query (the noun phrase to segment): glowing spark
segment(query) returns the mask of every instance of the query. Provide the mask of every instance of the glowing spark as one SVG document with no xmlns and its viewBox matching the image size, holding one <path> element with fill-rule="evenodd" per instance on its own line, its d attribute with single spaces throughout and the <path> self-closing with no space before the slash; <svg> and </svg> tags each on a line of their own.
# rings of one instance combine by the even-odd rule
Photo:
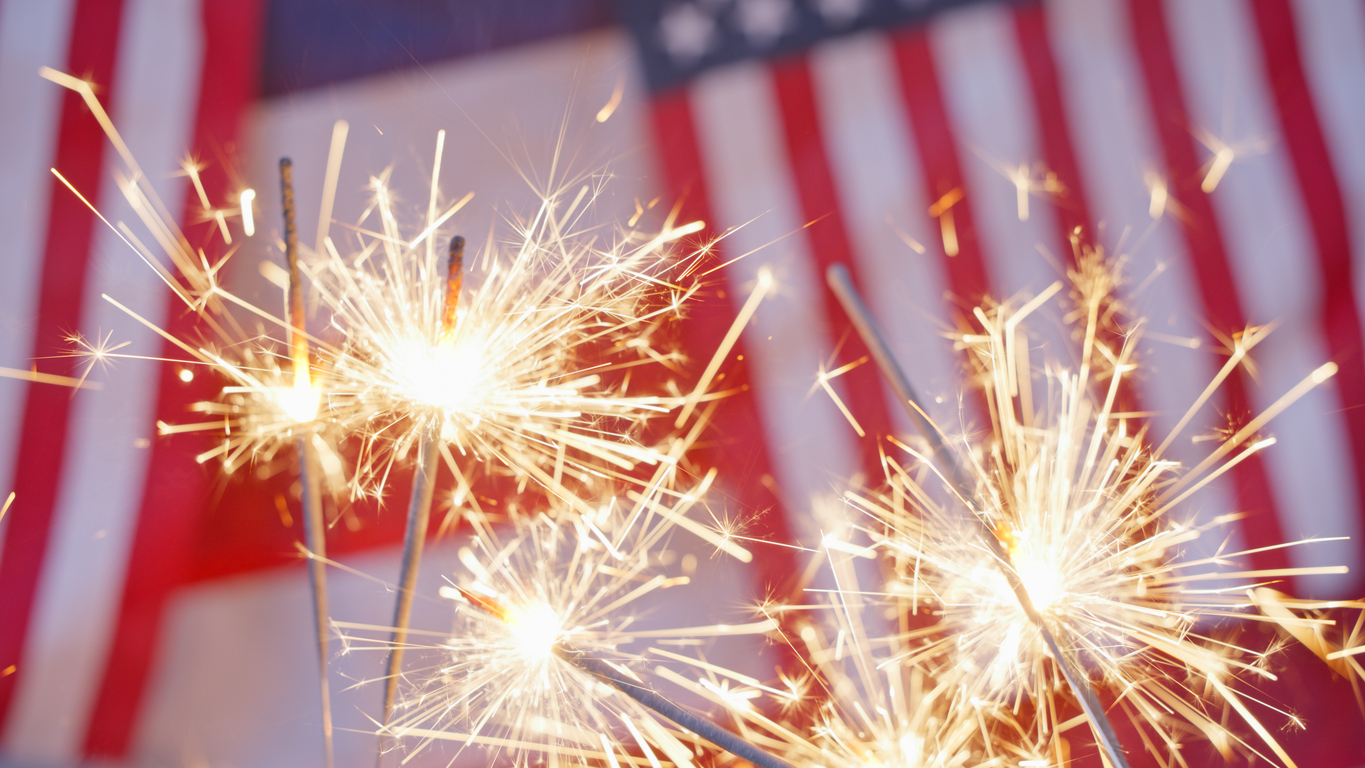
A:
<svg viewBox="0 0 1365 768">
<path fill-rule="evenodd" d="M 1207 194 L 1213 192 L 1236 159 L 1266 152 L 1272 142 L 1254 138 L 1231 145 L 1211 132 L 1204 130 L 1200 130 L 1195 132 L 1198 139 L 1213 155 L 1207 165 L 1207 169 L 1201 184 L 1201 190 Z"/>
<path fill-rule="evenodd" d="M 416 248 L 416 246 L 425 240 L 451 217 L 467 204 L 475 195 L 471 191 L 445 211 L 442 215 L 432 222 L 407 245 L 408 248 Z"/>
<path fill-rule="evenodd" d="M 821 387 L 836 405 L 859 437 L 865 437 L 866 433 L 829 382 L 867 361 L 866 356 L 858 360 L 831 371 L 825 371 L 822 365 L 817 374 L 817 386 Z"/>
<path fill-rule="evenodd" d="M 91 382 L 81 379 L 51 374 L 40 373 L 35 370 L 26 370 L 0 367 L 0 377 L 54 385 L 97 390 L 103 387 L 99 382 Z"/>
<path fill-rule="evenodd" d="M 596 114 L 596 121 L 599 123 L 604 123 L 610 118 L 622 101 L 624 91 L 625 79 L 623 74 L 618 80 L 608 101 Z"/>
<path fill-rule="evenodd" d="M 239 197 L 239 203 L 244 234 L 248 237 L 254 236 L 255 232 L 253 205 L 256 197 L 256 193 L 254 189 L 247 189 L 242 191 Z"/>
<path fill-rule="evenodd" d="M 744 329 L 774 282 L 771 272 L 766 266 L 759 270 L 755 287 L 730 327 L 675 422 L 674 427 L 681 427 L 694 410 L 702 395 L 706 392 L 722 364 L 738 340 Z"/>
<path fill-rule="evenodd" d="M 1168 187 L 1165 178 L 1155 173 L 1147 172 L 1146 180 L 1150 195 L 1149 208 L 1149 215 L 1151 219 L 1156 220 L 1161 218 L 1166 210 L 1168 202 Z"/>
<path fill-rule="evenodd" d="M 945 254 L 950 257 L 958 255 L 959 251 L 959 245 L 951 208 L 964 197 L 964 191 L 959 187 L 948 192 L 935 202 L 928 210 L 930 216 L 939 220 Z"/>
<path fill-rule="evenodd" d="M 1206 193 L 1212 193 L 1230 166 L 1235 156 L 1234 152 L 1231 147 L 1223 146 L 1216 151 L 1207 173 L 1201 184 L 1201 190 Z"/>
<path fill-rule="evenodd" d="M 551 656 L 564 631 L 561 619 L 549 605 L 538 603 L 523 608 L 509 615 L 510 634 L 513 646 L 531 663 L 545 662 Z"/>
<path fill-rule="evenodd" d="M 338 119 L 333 126 L 323 184 L 316 239 L 314 249 L 315 253 L 323 253 L 324 243 L 328 236 L 345 144 L 349 128 L 347 121 Z"/>
</svg>

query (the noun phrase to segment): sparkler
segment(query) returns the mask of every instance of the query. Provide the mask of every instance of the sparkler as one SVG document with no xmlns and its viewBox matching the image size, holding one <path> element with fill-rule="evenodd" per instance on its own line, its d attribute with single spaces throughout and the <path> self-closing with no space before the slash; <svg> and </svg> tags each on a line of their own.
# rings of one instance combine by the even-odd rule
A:
<svg viewBox="0 0 1365 768">
<path fill-rule="evenodd" d="M 954 491 L 964 500 L 970 497 L 970 490 L 952 453 L 946 449 L 936 426 L 932 424 L 905 376 L 896 363 L 856 290 L 846 268 L 837 264 L 828 269 L 827 280 L 846 311 L 913 422 L 932 447 L 933 458 L 947 472 Z M 1024 615 L 1032 623 L 1086 714 L 1105 753 L 1115 768 L 1126 768 L 1127 762 L 1116 734 L 1093 690 L 1062 652 L 1052 632 L 1037 609 L 1023 574 L 999 538 L 987 529 L 977 536 L 989 549 Z M 972 518 L 986 526 L 986 518 L 973 514 Z"/>
<path fill-rule="evenodd" d="M 1205 531 L 1236 518 L 1222 518 L 1201 527 L 1168 520 L 1183 500 L 1230 468 L 1274 442 L 1256 434 L 1272 418 L 1336 371 L 1329 362 L 1217 446 L 1208 458 L 1184 473 L 1162 453 L 1266 331 L 1252 328 L 1239 336 L 1229 361 L 1160 447 L 1148 447 L 1145 430 L 1130 434 L 1127 419 L 1113 410 L 1120 383 L 1130 370 L 1135 331 L 1117 351 L 1106 347 L 1101 325 L 1115 316 L 1113 267 L 1087 248 L 1073 277 L 1082 342 L 1079 372 L 1047 371 L 1054 384 L 1048 407 L 1036 413 L 1023 378 L 1033 375 L 1025 345 L 1016 341 L 1020 323 L 1060 289 L 1059 283 L 1017 311 L 1003 305 L 974 311 L 982 332 L 960 335 L 984 388 L 994 429 L 985 443 L 946 446 L 929 424 L 927 454 L 900 443 L 916 464 L 906 466 L 886 458 L 889 491 L 845 497 L 872 522 L 866 532 L 895 560 L 897 576 L 886 590 L 939 615 L 937 624 L 904 635 L 924 643 L 901 658 L 902 663 L 940 663 L 974 672 L 967 693 L 1016 711 L 1025 698 L 1033 702 L 1040 737 L 1064 731 L 1053 669 L 1062 672 L 1112 763 L 1122 759 L 1089 680 L 1119 695 L 1117 705 L 1136 725 L 1149 752 L 1173 750 L 1184 719 L 1227 755 L 1234 744 L 1261 753 L 1229 730 L 1210 704 L 1233 711 L 1285 765 L 1292 761 L 1230 683 L 1240 676 L 1273 679 L 1260 655 L 1200 630 L 1201 618 L 1266 619 L 1248 613 L 1247 589 L 1285 575 L 1343 572 L 1338 567 L 1248 571 L 1236 565 L 1248 552 L 1182 560 L 1181 550 Z"/>
<path fill-rule="evenodd" d="M 441 592 L 456 603 L 456 628 L 435 647 L 411 648 L 440 656 L 438 667 L 418 675 L 381 733 L 418 740 L 417 751 L 440 739 L 505 749 L 515 765 L 527 765 L 543 756 L 552 763 L 564 759 L 656 764 L 655 749 L 679 766 L 692 766 L 695 735 L 764 767 L 781 768 L 786 765 L 655 693 L 627 664 L 643 656 L 627 647 L 644 640 L 695 642 L 700 637 L 772 631 L 775 622 L 668 629 L 644 629 L 631 609 L 658 591 L 686 586 L 689 577 L 665 575 L 660 560 L 676 529 L 698 531 L 699 525 L 679 525 L 716 476 L 712 471 L 691 491 L 680 494 L 654 482 L 648 490 L 612 498 L 585 516 L 563 503 L 536 517 L 514 512 L 511 539 L 506 541 L 476 513 L 468 515 L 475 536 L 458 554 L 469 574 Z M 621 734 L 622 727 L 646 759 L 631 756 Z M 660 715 L 686 730 L 673 732 L 654 719 Z M 380 628 L 342 624 L 345 628 L 371 630 Z M 644 651 L 669 655 L 662 648 Z"/>
<path fill-rule="evenodd" d="M 666 454 L 632 438 L 644 421 L 681 405 L 680 397 L 650 394 L 634 395 L 606 384 L 602 374 L 643 364 L 673 365 L 671 357 L 654 349 L 649 339 L 659 322 L 677 311 L 695 288 L 675 284 L 669 276 L 686 265 L 660 254 L 660 249 L 697 228 L 667 224 L 661 234 L 647 238 L 630 234 L 605 249 L 571 231 L 587 190 L 561 211 L 562 200 L 549 195 L 535 219 L 524 226 L 510 261 L 500 261 L 491 246 L 477 262 L 483 267 L 483 283 L 470 292 L 450 333 L 445 331 L 439 268 L 416 248 L 430 231 L 409 242 L 398 236 L 386 189 L 376 180 L 376 206 L 384 225 L 354 259 L 326 258 L 317 275 L 322 297 L 344 339 L 337 348 L 331 412 L 349 434 L 364 435 L 365 448 L 354 482 L 359 493 L 381 485 L 395 458 L 405 455 L 427 434 L 435 434 L 455 452 L 481 460 L 572 503 L 576 496 L 573 487 L 603 477 L 626 478 L 636 466 L 657 464 Z M 636 358 L 593 365 L 584 360 L 603 354 Z M 378 266 L 367 264 L 379 246 L 385 253 Z"/>
<path fill-rule="evenodd" d="M 309 434 L 297 439 L 305 540 L 309 555 L 309 572 L 320 665 L 320 686 L 326 766 L 333 766 L 332 725 L 328 679 L 329 637 L 326 577 L 325 521 L 323 516 L 319 465 L 316 450 Z M 314 403 L 315 414 L 317 399 L 309 372 L 310 364 L 305 325 L 305 313 L 299 267 L 291 161 L 286 158 L 280 161 L 284 230 L 289 277 L 288 310 L 294 390 L 300 400 Z M 312 415 L 298 413 L 295 417 L 300 421 L 311 420 Z"/>
<path fill-rule="evenodd" d="M 395 613 L 392 649 L 388 658 L 382 720 L 381 725 L 387 725 L 396 693 L 410 619 L 416 579 L 429 522 L 434 493 L 435 476 L 439 465 L 438 435 L 429 433 L 420 444 L 411 494 L 400 569 L 398 598 Z M 462 272 L 464 237 L 456 236 L 450 241 L 444 309 L 442 316 L 442 339 L 448 339 L 454 332 L 457 320 L 457 308 L 462 285 Z M 380 754 L 385 750 L 381 737 Z"/>
</svg>

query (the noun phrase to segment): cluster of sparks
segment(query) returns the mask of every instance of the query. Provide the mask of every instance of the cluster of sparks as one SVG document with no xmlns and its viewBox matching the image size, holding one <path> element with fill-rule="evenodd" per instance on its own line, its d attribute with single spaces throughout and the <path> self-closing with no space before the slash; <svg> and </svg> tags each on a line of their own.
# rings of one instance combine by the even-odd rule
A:
<svg viewBox="0 0 1365 768">
<path fill-rule="evenodd" d="M 395 737 L 413 740 L 415 752 L 436 741 L 486 747 L 492 760 L 501 754 L 517 764 L 658 764 L 659 758 L 686 767 L 701 753 L 697 740 L 573 662 L 584 654 L 606 663 L 636 685 L 646 686 L 635 667 L 652 654 L 657 658 L 673 655 L 665 646 L 686 646 L 702 637 L 771 631 L 772 620 L 733 625 L 662 627 L 638 610 L 641 604 L 670 597 L 659 592 L 686 587 L 690 577 L 678 574 L 673 544 L 678 522 L 701 497 L 705 487 L 682 493 L 655 487 L 651 492 L 607 499 L 589 516 L 561 503 L 536 515 L 514 514 L 510 524 L 494 527 L 469 514 L 474 533 L 458 555 L 463 568 L 440 593 L 455 604 L 455 623 L 450 633 L 426 633 L 427 641 L 414 641 L 416 662 L 404 673 L 407 689 L 386 730 Z M 386 632 L 387 628 L 340 625 L 351 633 L 350 652 L 386 645 L 366 643 L 366 630 Z"/>
<path fill-rule="evenodd" d="M 647 238 L 632 231 L 601 247 L 612 234 L 575 231 L 583 194 L 569 204 L 554 194 L 544 196 L 541 209 L 510 244 L 485 247 L 465 279 L 477 287 L 454 296 L 459 305 L 446 308 L 445 250 L 430 247 L 438 232 L 431 223 L 413 240 L 401 236 L 386 181 L 375 178 L 370 216 L 379 220 L 376 230 L 366 230 L 366 218 L 352 226 L 357 251 L 342 256 L 329 236 L 324 251 L 300 263 L 328 324 L 309 334 L 311 356 L 302 368 L 283 356 L 289 346 L 268 333 L 252 341 L 258 352 L 232 345 L 232 355 L 213 353 L 205 360 L 235 379 L 222 401 L 202 406 L 214 419 L 176 429 L 207 428 L 223 433 L 220 444 L 200 460 L 219 459 L 229 468 L 267 456 L 304 429 L 317 433 L 329 447 L 349 438 L 361 444 L 347 477 L 353 494 L 380 494 L 395 461 L 428 436 L 435 438 L 453 468 L 456 456 L 469 456 L 574 500 L 569 482 L 585 483 L 667 460 L 661 451 L 636 439 L 642 423 L 683 403 L 667 393 L 634 394 L 611 382 L 610 373 L 642 364 L 670 364 L 672 356 L 651 346 L 650 336 L 691 291 L 669 280 L 683 265 L 660 254 L 669 243 L 695 229 L 681 226 Z M 468 195 L 450 207 L 437 224 L 469 200 Z"/>
<path fill-rule="evenodd" d="M 124 157 L 123 192 L 166 257 L 160 260 L 124 223 L 110 223 L 202 320 L 208 341 L 166 336 L 185 353 L 185 370 L 210 367 L 228 382 L 192 423 L 160 425 L 163 432 L 210 431 L 219 437 L 200 457 L 232 472 L 296 446 L 315 453 L 329 493 L 381 496 L 394 469 L 439 455 L 456 478 L 458 498 L 473 499 L 474 464 L 535 490 L 542 502 L 495 525 L 473 504 L 460 512 L 469 530 L 458 573 L 440 593 L 455 607 L 451 632 L 393 631 L 340 622 L 348 650 L 411 651 L 394 711 L 376 722 L 379 733 L 418 752 L 440 741 L 480 746 L 519 765 L 691 765 L 713 759 L 715 740 L 667 719 L 621 687 L 670 684 L 719 715 L 736 736 L 790 764 L 831 768 L 1065 765 L 1071 758 L 1068 733 L 1087 722 L 1087 695 L 1134 725 L 1145 750 L 1179 765 L 1181 744 L 1197 737 L 1229 756 L 1240 753 L 1293 764 L 1256 711 L 1274 711 L 1252 686 L 1274 676 L 1267 652 L 1245 648 L 1227 628 L 1245 621 L 1270 621 L 1345 674 L 1361 677 L 1362 624 L 1339 629 L 1330 616 L 1362 605 L 1299 601 L 1267 588 L 1283 576 L 1341 572 L 1334 567 L 1259 572 L 1244 564 L 1251 552 L 1186 557 L 1192 542 L 1232 520 L 1193 524 L 1184 504 L 1198 490 L 1275 441 L 1261 435 L 1267 422 L 1336 371 L 1329 363 L 1222 441 L 1195 467 L 1182 467 L 1164 454 L 1266 332 L 1253 327 L 1238 336 L 1227 363 L 1171 434 L 1156 441 L 1146 420 L 1117 407 L 1139 366 L 1140 323 L 1122 327 L 1114 264 L 1095 251 L 1080 253 L 1068 295 L 1058 283 L 1021 306 L 988 303 L 974 310 L 976 326 L 958 335 L 991 425 L 980 435 L 889 440 L 883 483 L 844 495 L 851 526 L 814 549 L 804 591 L 763 605 L 757 621 L 659 629 L 642 620 L 637 605 L 691 588 L 663 557 L 680 531 L 699 536 L 720 552 L 752 556 L 719 526 L 692 519 L 716 473 L 683 471 L 686 450 L 702 432 L 705 388 L 772 282 L 766 275 L 691 396 L 674 385 L 641 393 L 630 383 L 636 365 L 679 371 L 683 360 L 653 341 L 698 288 L 696 260 L 669 256 L 674 244 L 703 227 L 668 219 L 658 232 L 598 231 L 585 214 L 601 190 L 596 181 L 544 192 L 539 209 L 463 263 L 463 242 L 440 248 L 452 218 L 472 196 L 447 201 L 440 193 L 441 133 L 426 213 L 408 233 L 385 176 L 371 179 L 369 207 L 338 242 L 327 231 L 346 130 L 334 132 L 317 248 L 303 250 L 282 289 L 308 292 L 316 304 L 310 329 L 297 302 L 282 316 L 241 300 L 218 283 L 219 269 L 179 233 L 84 82 L 50 71 L 47 77 L 83 93 Z M 767 636 L 792 662 L 772 684 L 708 662 L 698 650 L 708 638 L 739 633 Z M 1078 346 L 1075 370 L 1031 361 L 1023 323 L 1054 300 L 1069 309 Z M 229 216 L 253 235 L 252 190 L 241 193 L 237 210 L 212 208 L 189 162 L 205 210 L 229 241 Z M 1021 220 L 1031 191 L 1051 183 L 1023 165 L 1016 171 Z M 699 413 L 686 437 L 658 437 L 649 422 L 667 414 L 674 430 Z M 935 211 L 949 239 L 953 197 Z M 833 590 L 811 586 L 822 569 Z M 119 356 L 103 343 L 94 359 Z"/>
<path fill-rule="evenodd" d="M 981 724 L 985 759 L 1008 753 L 1001 745 L 1027 743 L 1059 765 L 1066 760 L 1064 733 L 1086 719 L 1077 716 L 1078 697 L 1060 667 L 1068 664 L 1109 699 L 1109 707 L 1134 724 L 1145 747 L 1159 759 L 1180 764 L 1180 744 L 1195 735 L 1212 743 L 1226 758 L 1236 751 L 1293 764 L 1248 702 L 1274 712 L 1276 708 L 1238 686 L 1236 681 L 1274 680 L 1265 652 L 1245 648 L 1227 631 L 1229 622 L 1270 619 L 1289 632 L 1317 636 L 1334 622 L 1308 613 L 1329 606 L 1277 596 L 1270 611 L 1268 585 L 1286 576 L 1345 572 L 1342 566 L 1257 571 L 1246 564 L 1251 551 L 1188 557 L 1191 542 L 1227 526 L 1235 516 L 1194 524 L 1181 502 L 1243 460 L 1275 443 L 1259 434 L 1268 421 L 1336 371 L 1326 363 L 1262 413 L 1219 442 L 1206 459 L 1190 469 L 1164 457 L 1166 450 L 1266 332 L 1255 327 L 1240 335 L 1227 363 L 1170 434 L 1155 446 L 1141 415 L 1120 412 L 1117 405 L 1137 366 L 1133 358 L 1141 327 L 1119 328 L 1114 265 L 1088 249 L 1079 255 L 1069 304 L 1080 349 L 1078 370 L 1032 366 L 1022 323 L 1063 288 L 1060 282 L 1022 306 L 988 305 L 975 309 L 976 328 L 956 336 L 975 372 L 992 426 L 986 435 L 921 449 L 893 440 L 904 460 L 885 455 L 886 485 L 845 495 L 864 522 L 860 527 L 893 574 L 883 586 L 861 597 L 890 606 L 892 614 L 918 616 L 888 641 L 897 649 L 883 661 L 957 680 L 955 694 L 975 704 L 962 709 Z M 1321 654 L 1348 660 L 1351 638 Z M 1042 407 L 1036 407 L 1032 390 L 1042 382 L 1046 393 Z M 1064 659 L 1044 640 L 1054 636 Z M 1230 714 L 1245 727 L 1229 725 Z"/>
</svg>

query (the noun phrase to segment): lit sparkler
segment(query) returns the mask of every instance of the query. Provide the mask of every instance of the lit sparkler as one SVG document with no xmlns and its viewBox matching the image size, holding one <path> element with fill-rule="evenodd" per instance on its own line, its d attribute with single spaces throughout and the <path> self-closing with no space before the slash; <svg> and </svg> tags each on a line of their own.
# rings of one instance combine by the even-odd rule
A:
<svg viewBox="0 0 1365 768">
<path fill-rule="evenodd" d="M 439 435 L 430 431 L 420 442 L 411 492 L 401 562 L 391 650 L 387 662 L 386 682 L 381 724 L 387 725 L 391 713 L 402 663 L 419 565 L 428 528 L 440 456 L 438 445 Z M 442 337 L 453 335 L 456 325 L 457 307 L 461 290 L 464 237 L 457 236 L 451 239 L 448 259 L 445 302 L 442 317 Z M 381 741 L 380 754 L 385 749 Z"/>
<path fill-rule="evenodd" d="M 1115 350 L 1106 344 L 1105 324 L 1115 322 L 1113 267 L 1096 252 L 1086 252 L 1073 279 L 1081 342 L 1079 371 L 1047 369 L 1049 401 L 1036 412 L 1026 380 L 1036 373 L 1019 338 L 1021 322 L 1060 290 L 1060 282 L 1017 311 L 1006 305 L 975 310 L 980 330 L 959 336 L 983 388 L 993 427 L 986 440 L 946 444 L 909 393 L 900 393 L 924 429 L 930 451 L 896 443 L 912 458 L 908 465 L 886 458 L 889 489 L 875 493 L 851 493 L 845 498 L 868 517 L 867 533 L 895 562 L 896 576 L 884 590 L 938 617 L 933 626 L 906 631 L 903 640 L 919 643 L 900 662 L 969 670 L 966 695 L 1015 711 L 1027 699 L 1035 709 L 1037 736 L 1044 741 L 1066 729 L 1067 686 L 1058 686 L 1062 672 L 1114 765 L 1123 764 L 1090 685 L 1115 693 L 1117 707 L 1136 724 L 1148 750 L 1163 754 L 1176 748 L 1180 734 L 1192 726 L 1226 755 L 1235 747 L 1262 754 L 1225 725 L 1223 711 L 1233 710 L 1281 762 L 1293 762 L 1247 705 L 1251 696 L 1233 689 L 1236 678 L 1275 678 L 1263 666 L 1264 656 L 1212 635 L 1200 620 L 1265 618 L 1249 613 L 1248 589 L 1284 576 L 1343 572 L 1339 567 L 1252 571 L 1239 565 L 1249 552 L 1185 559 L 1182 552 L 1195 538 L 1235 517 L 1196 526 L 1172 519 L 1189 495 L 1275 441 L 1258 435 L 1268 421 L 1336 371 L 1329 362 L 1217 446 L 1207 459 L 1185 472 L 1163 453 L 1258 340 L 1264 328 L 1240 334 L 1228 362 L 1160 446 L 1151 448 L 1144 428 L 1132 433 L 1128 418 L 1113 409 L 1122 381 L 1134 368 L 1131 357 L 1136 331 Z"/>
<path fill-rule="evenodd" d="M 350 260 L 333 253 L 316 271 L 316 282 L 341 338 L 335 354 L 336 384 L 329 402 L 331 416 L 366 441 L 355 483 L 360 492 L 382 485 L 395 457 L 405 455 L 428 433 L 460 455 L 470 455 L 573 503 L 572 486 L 606 476 L 624 477 L 637 467 L 664 461 L 664 453 L 635 439 L 643 422 L 683 404 L 682 398 L 665 394 L 632 394 L 622 385 L 611 385 L 603 374 L 643 364 L 673 364 L 670 355 L 654 349 L 650 338 L 662 321 L 675 314 L 694 289 L 673 281 L 686 265 L 661 253 L 668 244 L 697 229 L 697 225 L 671 226 L 652 238 L 630 233 L 604 249 L 590 232 L 574 232 L 587 190 L 565 208 L 558 195 L 548 195 L 534 220 L 525 225 L 506 260 L 490 245 L 476 261 L 476 287 L 466 292 L 448 319 L 441 266 L 418 246 L 433 233 L 432 226 L 411 241 L 399 236 L 386 186 L 375 180 L 376 206 L 384 232 L 356 231 L 364 248 Z"/>
<path fill-rule="evenodd" d="M 437 661 L 435 667 L 405 676 L 411 681 L 383 733 L 415 743 L 414 752 L 440 741 L 476 744 L 504 754 L 515 764 L 581 762 L 658 765 L 659 755 L 679 766 L 692 766 L 697 753 L 697 735 L 758 763 L 780 767 L 729 734 L 654 693 L 630 664 L 656 648 L 638 649 L 639 644 L 772 631 L 774 622 L 665 629 L 644 628 L 636 607 L 661 590 L 686 586 L 687 576 L 667 576 L 660 559 L 677 529 L 684 518 L 714 477 L 713 473 L 688 493 L 672 492 L 655 483 L 648 491 L 610 499 L 587 516 L 562 503 L 540 516 L 513 514 L 510 538 L 505 539 L 478 515 L 467 515 L 475 535 L 458 556 L 467 571 L 441 593 L 456 604 L 456 627 L 450 634 L 410 631 L 411 635 L 441 637 L 437 645 L 410 644 L 409 653 Z M 385 628 L 337 623 L 343 629 L 381 631 Z M 681 725 L 682 731 L 656 719 L 661 715 Z"/>
<path fill-rule="evenodd" d="M 314 625 L 319 653 L 321 702 L 326 766 L 333 766 L 332 728 L 328 674 L 330 631 L 326 579 L 325 523 L 322 506 L 320 465 L 315 447 L 308 434 L 298 437 L 297 444 L 305 540 L 309 555 L 310 590 L 314 608 Z M 296 421 L 305 422 L 315 419 L 319 404 L 311 378 L 302 283 L 300 275 L 291 160 L 281 159 L 280 166 L 285 245 L 289 276 L 288 300 L 289 340 L 296 412 L 290 414 Z M 310 414 L 304 404 L 312 405 Z"/>
</svg>

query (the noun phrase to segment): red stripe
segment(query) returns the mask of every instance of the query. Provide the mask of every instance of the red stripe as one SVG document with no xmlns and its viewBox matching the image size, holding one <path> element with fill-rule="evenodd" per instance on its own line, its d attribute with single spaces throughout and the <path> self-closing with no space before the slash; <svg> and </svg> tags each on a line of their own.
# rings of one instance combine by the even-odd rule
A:
<svg viewBox="0 0 1365 768">
<path fill-rule="evenodd" d="M 1046 9 L 1042 2 L 1015 5 L 1015 28 L 1030 87 L 1043 157 L 1048 169 L 1055 174 L 1066 190 L 1064 195 L 1054 197 L 1060 242 L 1066 254 L 1071 255 L 1069 239 L 1072 232 L 1080 228 L 1086 240 L 1094 242 L 1094 224 L 1084 190 L 1061 92 L 1055 59 L 1048 39 Z"/>
<path fill-rule="evenodd" d="M 1340 412 L 1347 425 L 1358 496 L 1361 501 L 1360 514 L 1365 518 L 1365 346 L 1362 342 L 1360 316 L 1354 299 L 1350 241 L 1343 198 L 1300 59 L 1293 13 L 1286 0 L 1255 0 L 1253 6 L 1267 75 L 1286 147 L 1289 153 L 1314 236 L 1323 292 L 1320 300 L 1322 325 L 1330 356 L 1339 366 L 1336 382 L 1340 403 Z M 1357 562 L 1365 566 L 1365 537 L 1356 537 Z"/>
<path fill-rule="evenodd" d="M 747 370 L 742 364 L 731 364 L 723 382 L 724 388 L 744 387 L 744 392 L 722 400 L 714 418 L 714 440 L 698 446 L 692 455 L 698 466 L 723 468 L 719 492 L 731 496 L 734 508 L 749 518 L 748 536 L 789 544 L 793 535 L 775 491 L 776 483 L 755 396 L 749 386 Z M 681 201 L 681 221 L 701 220 L 711 225 L 701 236 L 713 239 L 716 235 L 693 110 L 686 89 L 676 89 L 654 95 L 651 115 L 666 197 Z M 697 296 L 677 333 L 697 360 L 705 360 L 717 349 L 735 318 L 735 309 L 723 291 L 706 291 Z M 759 546 L 755 559 L 762 578 L 781 597 L 791 597 L 782 590 L 791 587 L 800 567 L 789 548 Z M 703 270 L 724 263 L 721 245 L 708 255 Z M 731 360 L 747 359 L 742 338 L 731 352 Z"/>
<path fill-rule="evenodd" d="M 1229 335 L 1242 330 L 1247 325 L 1236 291 L 1236 285 L 1210 198 L 1201 189 L 1201 167 L 1194 144 L 1180 80 L 1171 45 L 1164 10 L 1160 0 L 1128 0 L 1135 47 L 1144 79 L 1155 131 L 1159 139 L 1169 174 L 1170 193 L 1185 208 L 1187 215 L 1179 218 L 1207 320 L 1213 330 Z M 1239 511 L 1249 515 L 1242 527 L 1248 548 L 1255 548 L 1279 544 L 1284 540 L 1270 481 L 1260 454 L 1254 455 L 1232 470 Z M 1229 419 L 1239 426 L 1252 414 L 1245 370 L 1241 368 L 1222 385 Z M 1252 555 L 1253 566 L 1260 568 L 1285 568 L 1289 566 L 1286 550 L 1277 549 Z"/>
<path fill-rule="evenodd" d="M 182 435 L 154 441 L 147 480 L 129 559 L 129 567 L 117 623 L 102 682 L 93 707 L 84 746 L 86 756 L 117 759 L 126 755 L 137 721 L 149 672 L 156 656 L 166 601 L 188 572 L 196 525 L 207 504 L 210 472 L 193 459 L 204 438 Z M 203 62 L 193 143 L 199 158 L 223 158 L 232 154 L 241 119 L 255 91 L 258 41 L 260 31 L 259 2 L 243 0 L 229 4 L 206 0 L 201 4 L 204 41 Z M 170 422 L 182 420 L 191 402 L 212 398 L 217 392 L 212 376 L 200 376 L 188 385 L 179 381 L 177 365 L 161 366 L 156 418 Z M 213 201 L 223 201 L 234 186 L 221 159 L 203 171 L 203 182 Z M 192 338 L 197 322 L 166 294 L 173 311 L 166 329 L 180 338 Z M 214 224 L 208 222 L 186 227 L 189 241 L 213 253 Z M 187 188 L 185 211 L 197 209 L 197 194 Z M 180 351 L 167 343 L 163 355 L 180 358 Z"/>
<path fill-rule="evenodd" d="M 967 313 L 991 292 L 991 285 L 974 225 L 972 201 L 961 167 L 956 140 L 945 104 L 925 27 L 915 26 L 893 35 L 892 41 L 903 98 L 913 131 L 928 200 L 932 203 L 954 189 L 962 189 L 965 196 L 951 208 L 959 244 L 958 256 L 943 258 L 950 289 Z"/>
<path fill-rule="evenodd" d="M 789 165 L 801 204 L 807 240 L 824 285 L 823 274 L 833 264 L 846 264 L 856 284 L 861 284 L 845 226 L 838 194 L 825 148 L 808 57 L 794 56 L 771 65 L 771 74 L 780 110 Z M 860 442 L 863 470 L 874 480 L 883 477 L 878 438 L 889 433 L 890 423 L 886 407 L 886 396 L 875 365 L 865 364 L 840 377 L 849 399 L 848 407 L 869 437 Z M 825 285 L 822 291 L 823 311 L 840 352 L 836 367 L 869 355 L 867 349 L 832 291 Z"/>
<path fill-rule="evenodd" d="M 1046 7 L 1042 2 L 1015 5 L 1015 29 L 1033 100 L 1033 109 L 1044 162 L 1065 188 L 1064 195 L 1052 197 L 1060 247 L 1072 266 L 1077 264 L 1070 240 L 1072 233 L 1079 231 L 1082 244 L 1097 244 L 1097 234 L 1075 151 L 1055 60 L 1049 39 Z M 1121 382 L 1117 406 L 1120 411 L 1135 412 L 1144 410 L 1133 379 L 1129 377 Z M 1106 328 L 1103 334 L 1104 340 L 1116 349 L 1123 344 L 1124 338 L 1117 328 Z"/>
<path fill-rule="evenodd" d="M 0 565 L 0 670 L 17 664 L 16 671 L 0 678 L 0 723 L 5 722 L 20 678 L 25 674 L 22 657 L 37 587 L 47 552 L 64 460 L 72 392 L 60 386 L 28 385 L 14 471 L 14 500 Z M 39 292 L 33 358 L 57 355 L 68 349 L 63 336 L 80 329 L 87 271 L 93 243 L 94 215 L 70 191 L 53 179 Z M 100 95 L 108 108 L 115 92 L 112 87 L 122 20 L 122 0 L 80 0 L 75 4 L 66 71 L 98 83 Z M 71 183 L 97 204 L 106 141 L 98 124 L 75 92 L 63 91 L 55 165 Z M 75 360 L 60 358 L 43 362 L 43 371 L 60 375 L 73 375 Z"/>
</svg>

